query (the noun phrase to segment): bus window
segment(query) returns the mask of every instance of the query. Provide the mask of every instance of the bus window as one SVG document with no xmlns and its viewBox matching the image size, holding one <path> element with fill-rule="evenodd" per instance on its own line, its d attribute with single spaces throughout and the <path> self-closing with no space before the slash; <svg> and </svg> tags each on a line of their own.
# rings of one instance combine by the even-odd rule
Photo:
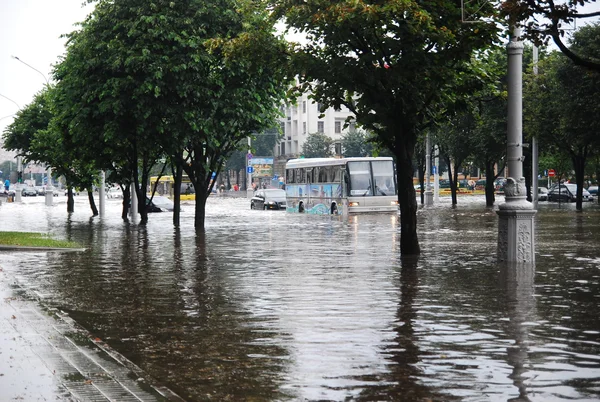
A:
<svg viewBox="0 0 600 402">
<path fill-rule="evenodd" d="M 305 183 L 305 172 L 303 168 L 297 168 L 295 174 L 295 179 L 296 179 L 295 183 Z"/>
<path fill-rule="evenodd" d="M 286 171 L 286 183 L 291 184 L 295 183 L 294 174 L 294 169 L 289 169 L 287 170 Z"/>
<path fill-rule="evenodd" d="M 367 161 L 363 162 L 348 162 L 348 168 L 350 176 L 350 196 L 369 196 L 373 195 L 373 190 L 371 180 L 371 175 L 370 162 Z"/>
<path fill-rule="evenodd" d="M 314 180 L 313 169 L 308 168 L 307 170 L 306 168 L 306 183 L 314 183 Z"/>
<path fill-rule="evenodd" d="M 395 195 L 396 193 L 394 178 L 393 174 L 394 170 L 392 161 L 372 161 L 373 176 L 375 180 L 376 187 L 375 190 L 377 195 Z"/>
<path fill-rule="evenodd" d="M 332 167 L 332 171 L 333 177 L 331 181 L 335 183 L 337 183 L 341 182 L 341 178 L 342 166 L 340 165 L 336 166 L 334 166 Z"/>
</svg>

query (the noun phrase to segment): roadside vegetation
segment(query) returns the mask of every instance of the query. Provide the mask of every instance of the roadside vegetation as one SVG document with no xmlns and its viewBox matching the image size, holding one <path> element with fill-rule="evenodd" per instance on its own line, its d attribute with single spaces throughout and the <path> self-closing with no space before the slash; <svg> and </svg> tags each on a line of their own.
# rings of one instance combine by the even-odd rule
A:
<svg viewBox="0 0 600 402">
<path fill-rule="evenodd" d="M 0 246 L 13 246 L 36 247 L 65 248 L 81 248 L 80 244 L 74 242 L 54 239 L 45 234 L 32 232 L 10 232 L 0 231 Z"/>
</svg>

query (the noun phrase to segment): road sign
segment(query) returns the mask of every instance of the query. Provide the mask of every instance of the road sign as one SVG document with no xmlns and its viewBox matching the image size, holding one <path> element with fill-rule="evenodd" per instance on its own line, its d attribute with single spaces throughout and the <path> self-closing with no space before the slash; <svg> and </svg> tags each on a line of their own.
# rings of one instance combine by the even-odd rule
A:
<svg viewBox="0 0 600 402">
<path fill-rule="evenodd" d="M 437 166 L 433 165 L 432 168 L 432 174 L 435 174 L 433 175 L 437 174 Z"/>
<path fill-rule="evenodd" d="M 553 169 L 548 169 L 548 177 L 554 177 L 555 175 L 555 170 Z"/>
<path fill-rule="evenodd" d="M 248 153 L 247 156 L 248 159 L 252 159 L 253 156 L 252 153 Z"/>
<path fill-rule="evenodd" d="M 254 170 L 253 166 L 247 166 L 247 173 L 253 173 L 254 171 Z"/>
</svg>

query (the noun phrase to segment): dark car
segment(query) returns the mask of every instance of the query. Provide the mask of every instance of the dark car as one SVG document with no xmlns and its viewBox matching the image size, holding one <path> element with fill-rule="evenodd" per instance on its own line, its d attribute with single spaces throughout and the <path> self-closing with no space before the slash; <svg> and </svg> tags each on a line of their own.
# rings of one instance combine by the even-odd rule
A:
<svg viewBox="0 0 600 402">
<path fill-rule="evenodd" d="M 36 196 L 38 195 L 37 191 L 34 187 L 28 186 L 24 188 L 23 188 L 21 193 L 23 197 L 24 196 Z"/>
<path fill-rule="evenodd" d="M 252 209 L 261 209 L 286 210 L 286 194 L 285 190 L 279 189 L 260 189 L 262 190 L 257 190 L 251 200 L 250 207 Z"/>
<path fill-rule="evenodd" d="M 571 202 L 577 201 L 576 200 L 577 185 L 572 183 L 562 183 L 564 184 L 556 185 L 552 186 L 548 193 L 547 197 L 548 201 Z M 585 189 L 583 189 L 582 202 L 591 201 L 594 199 L 589 192 Z"/>
<path fill-rule="evenodd" d="M 146 208 L 148 213 L 161 212 L 172 212 L 174 209 L 174 203 L 168 198 L 164 196 L 159 196 L 157 195 L 151 198 L 146 198 Z"/>
</svg>

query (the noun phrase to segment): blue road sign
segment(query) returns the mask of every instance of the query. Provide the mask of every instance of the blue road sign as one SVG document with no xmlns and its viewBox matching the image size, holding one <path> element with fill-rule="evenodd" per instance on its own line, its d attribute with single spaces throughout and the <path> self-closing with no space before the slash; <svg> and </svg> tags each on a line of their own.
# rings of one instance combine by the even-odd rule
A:
<svg viewBox="0 0 600 402">
<path fill-rule="evenodd" d="M 252 153 L 248 153 L 247 156 L 248 159 L 252 159 L 253 156 Z"/>
<path fill-rule="evenodd" d="M 247 166 L 247 173 L 253 173 L 254 170 L 253 166 Z"/>
<path fill-rule="evenodd" d="M 432 166 L 432 174 L 435 174 L 433 175 L 437 174 L 437 166 L 433 165 L 435 166 Z"/>
</svg>

